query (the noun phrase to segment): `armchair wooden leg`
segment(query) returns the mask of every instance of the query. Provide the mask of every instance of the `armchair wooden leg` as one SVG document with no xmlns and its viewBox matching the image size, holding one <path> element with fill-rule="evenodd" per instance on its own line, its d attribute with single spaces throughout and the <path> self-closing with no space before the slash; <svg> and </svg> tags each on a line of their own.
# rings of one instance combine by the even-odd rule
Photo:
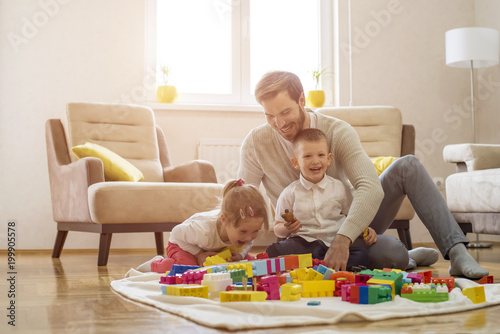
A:
<svg viewBox="0 0 500 334">
<path fill-rule="evenodd" d="M 164 243 L 163 232 L 154 232 L 155 236 L 155 240 L 156 244 L 157 255 L 159 255 L 163 256 L 164 254 Z"/>
<path fill-rule="evenodd" d="M 100 236 L 100 240 L 98 258 L 98 266 L 106 266 L 108 261 L 109 253 L 111 244 L 112 234 L 113 233 L 101 233 Z"/>
<path fill-rule="evenodd" d="M 55 242 L 52 255 L 52 258 L 59 258 L 61 254 L 63 248 L 68 232 L 69 231 L 58 231 Z"/>
</svg>

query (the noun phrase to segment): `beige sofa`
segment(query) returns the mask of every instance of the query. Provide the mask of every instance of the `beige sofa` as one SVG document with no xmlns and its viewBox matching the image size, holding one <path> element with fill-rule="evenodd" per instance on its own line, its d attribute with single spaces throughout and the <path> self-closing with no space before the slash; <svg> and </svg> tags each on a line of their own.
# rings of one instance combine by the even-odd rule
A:
<svg viewBox="0 0 500 334">
<path fill-rule="evenodd" d="M 359 107 L 347 107 L 321 108 L 316 111 L 345 121 L 353 126 L 359 136 L 362 146 L 370 158 L 384 156 L 399 157 L 410 154 L 414 154 L 415 148 L 415 130 L 413 126 L 408 124 L 403 124 L 400 110 L 394 107 L 388 106 L 363 106 Z M 407 197 L 406 197 L 391 227 L 396 228 L 400 239 L 408 249 L 412 248 L 409 223 L 414 216 L 415 212 Z"/>
<path fill-rule="evenodd" d="M 457 173 L 450 175 L 446 180 L 446 192 L 448 205 L 452 214 L 465 232 L 471 232 L 481 234 L 500 234 L 500 145 L 472 144 L 447 145 L 442 152 L 445 162 L 456 163 Z"/>
</svg>

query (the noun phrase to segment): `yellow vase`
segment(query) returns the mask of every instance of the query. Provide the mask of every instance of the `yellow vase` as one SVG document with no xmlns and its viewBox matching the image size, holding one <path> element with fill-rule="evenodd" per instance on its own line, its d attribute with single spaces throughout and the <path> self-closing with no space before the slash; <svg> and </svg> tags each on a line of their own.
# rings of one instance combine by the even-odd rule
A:
<svg viewBox="0 0 500 334">
<path fill-rule="evenodd" d="M 307 95 L 306 102 L 306 106 L 309 107 L 316 108 L 320 108 L 324 106 L 325 100 L 325 95 L 324 91 L 320 90 L 315 90 L 313 91 L 309 91 Z"/>
<path fill-rule="evenodd" d="M 175 86 L 167 85 L 163 85 L 165 86 L 159 86 L 157 90 L 157 98 L 159 102 L 164 103 L 174 103 L 178 96 L 177 91 Z"/>
</svg>

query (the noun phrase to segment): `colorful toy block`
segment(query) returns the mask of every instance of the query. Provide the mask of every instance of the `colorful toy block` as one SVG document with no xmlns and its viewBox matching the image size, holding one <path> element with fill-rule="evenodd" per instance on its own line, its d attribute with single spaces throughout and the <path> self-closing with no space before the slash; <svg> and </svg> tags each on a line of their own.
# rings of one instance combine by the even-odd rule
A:
<svg viewBox="0 0 500 334">
<path fill-rule="evenodd" d="M 422 280 L 423 280 L 423 276 L 417 273 L 404 273 L 404 278 L 407 278 L 411 280 L 411 283 L 423 283 Z"/>
<path fill-rule="evenodd" d="M 174 284 L 178 284 L 177 281 L 177 276 L 161 276 L 160 279 L 159 283 L 162 284 L 166 284 L 170 285 Z"/>
<path fill-rule="evenodd" d="M 246 275 L 249 278 L 253 277 L 252 262 L 235 262 L 237 263 L 232 263 L 227 265 L 225 270 L 244 269 L 246 273 Z"/>
<path fill-rule="evenodd" d="M 330 297 L 334 297 L 335 285 L 335 281 L 329 280 L 315 280 L 313 281 L 301 281 L 300 283 L 302 286 L 302 297 L 307 298 Z"/>
<path fill-rule="evenodd" d="M 310 301 L 306 304 L 309 306 L 318 306 L 322 303 L 319 301 Z"/>
<path fill-rule="evenodd" d="M 280 293 L 279 291 L 280 287 L 277 276 L 273 275 L 274 276 L 266 276 L 261 278 L 261 282 L 263 291 L 267 292 L 267 300 L 280 300 Z"/>
<path fill-rule="evenodd" d="M 233 283 L 231 278 L 230 273 L 215 273 L 213 274 L 204 274 L 202 282 L 201 280 L 201 285 L 208 287 L 210 296 L 211 298 L 218 297 L 221 291 L 225 291 L 227 287 Z"/>
<path fill-rule="evenodd" d="M 214 255 L 206 258 L 204 264 L 203 262 L 203 266 L 208 266 L 220 264 L 227 263 L 227 261 L 222 257 L 218 255 Z"/>
<path fill-rule="evenodd" d="M 196 285 L 186 285 L 180 284 L 182 285 L 162 285 L 161 288 L 163 295 L 182 296 L 187 296 L 204 298 L 208 298 L 209 292 L 208 286 Z"/>
<path fill-rule="evenodd" d="M 489 276 L 485 276 L 481 278 L 478 282 L 480 284 L 493 284 L 494 282 L 494 277 L 490 275 Z"/>
<path fill-rule="evenodd" d="M 291 283 L 286 283 L 281 286 L 281 290 L 280 299 L 282 301 L 296 301 L 301 299 L 302 287 L 302 286 L 297 284 Z"/>
<path fill-rule="evenodd" d="M 368 285 L 364 286 L 359 286 L 359 304 L 374 304 L 392 300 L 392 290 L 390 287 L 381 285 Z"/>
<path fill-rule="evenodd" d="M 358 298 L 357 303 L 359 303 L 359 290 L 359 286 L 363 286 L 367 284 L 361 283 L 355 283 L 353 284 L 345 284 L 341 286 L 341 297 L 342 301 L 351 302 L 351 292 L 353 287 L 358 287 L 357 289 L 358 293 Z M 336 291 L 334 292 L 337 292 L 337 288 Z"/>
<path fill-rule="evenodd" d="M 455 287 L 455 279 L 452 277 L 436 278 L 432 277 L 431 279 L 431 283 L 436 284 L 445 284 L 447 287 L 448 288 L 448 292 L 451 292 Z"/>
<path fill-rule="evenodd" d="M 444 283 L 443 285 L 439 284 L 438 285 L 422 283 L 416 283 L 414 284 L 404 285 L 401 291 L 400 297 L 408 299 L 418 302 L 427 303 L 431 302 L 435 303 L 449 300 L 448 288 Z"/>
<path fill-rule="evenodd" d="M 231 280 L 232 278 L 233 283 L 242 282 L 248 278 L 244 269 L 234 269 L 230 270 L 225 271 L 230 274 Z"/>
<path fill-rule="evenodd" d="M 363 275 L 357 274 L 359 275 L 355 275 L 354 279 L 354 283 L 362 283 L 366 284 L 366 282 L 373 276 L 367 275 Z"/>
<path fill-rule="evenodd" d="M 174 264 L 172 267 L 172 268 L 168 274 L 168 276 L 174 276 L 178 274 L 181 274 L 187 271 L 188 270 L 198 269 L 200 268 L 199 266 L 185 265 L 180 265 Z"/>
<path fill-rule="evenodd" d="M 305 268 L 312 267 L 312 254 L 298 254 L 299 263 L 299 267 L 301 268 Z"/>
<path fill-rule="evenodd" d="M 320 274 L 324 275 L 323 279 L 325 280 L 329 280 L 331 276 L 335 271 L 321 264 L 320 264 L 317 269 L 317 270 Z"/>
<path fill-rule="evenodd" d="M 254 276 L 256 277 L 263 276 L 271 274 L 270 273 L 268 269 L 267 259 L 264 259 L 260 260 L 256 260 L 251 262 L 252 264 L 252 271 Z"/>
<path fill-rule="evenodd" d="M 187 270 L 189 271 L 184 272 L 181 276 L 182 279 L 184 284 L 201 284 L 203 277 L 207 272 L 205 271 L 191 271 Z"/>
<path fill-rule="evenodd" d="M 287 256 L 283 256 L 285 263 L 285 270 L 287 270 L 287 271 L 296 269 L 300 268 L 299 265 L 299 260 L 298 256 L 294 255 L 291 255 Z"/>
<path fill-rule="evenodd" d="M 472 287 L 463 289 L 462 291 L 463 295 L 464 295 L 470 299 L 474 304 L 482 303 L 486 301 L 484 289 L 484 286 L 475 286 L 477 287 Z"/>
<path fill-rule="evenodd" d="M 351 272 L 343 271 L 339 271 L 334 273 L 330 276 L 330 280 L 336 280 L 340 278 L 343 278 L 347 280 L 351 283 L 355 283 L 355 275 Z"/>
<path fill-rule="evenodd" d="M 228 291 L 220 292 L 220 302 L 230 302 L 249 301 L 253 302 L 258 301 L 265 301 L 267 297 L 267 293 L 264 291 L 238 291 Z"/>
<path fill-rule="evenodd" d="M 260 253 L 256 255 L 256 258 L 259 259 L 268 259 L 269 257 L 269 255 L 265 252 L 261 253 Z"/>
<path fill-rule="evenodd" d="M 336 280 L 334 280 L 335 284 L 335 288 L 334 295 L 336 297 L 341 297 L 342 293 L 342 286 L 351 284 L 351 282 L 344 278 L 339 278 Z"/>
</svg>

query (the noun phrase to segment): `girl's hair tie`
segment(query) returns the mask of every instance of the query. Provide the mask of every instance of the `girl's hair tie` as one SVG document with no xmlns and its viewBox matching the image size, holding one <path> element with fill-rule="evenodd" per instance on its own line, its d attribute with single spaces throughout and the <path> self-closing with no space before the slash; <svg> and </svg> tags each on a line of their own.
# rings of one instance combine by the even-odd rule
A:
<svg viewBox="0 0 500 334">
<path fill-rule="evenodd" d="M 248 209 L 250 216 L 253 217 L 254 215 L 254 213 L 251 207 L 249 205 Z"/>
<path fill-rule="evenodd" d="M 237 184 L 240 186 L 243 186 L 244 183 L 242 179 L 240 178 L 241 179 L 237 180 Z"/>
<path fill-rule="evenodd" d="M 245 219 L 245 216 L 243 211 L 240 207 L 240 215 L 242 219 Z"/>
</svg>

